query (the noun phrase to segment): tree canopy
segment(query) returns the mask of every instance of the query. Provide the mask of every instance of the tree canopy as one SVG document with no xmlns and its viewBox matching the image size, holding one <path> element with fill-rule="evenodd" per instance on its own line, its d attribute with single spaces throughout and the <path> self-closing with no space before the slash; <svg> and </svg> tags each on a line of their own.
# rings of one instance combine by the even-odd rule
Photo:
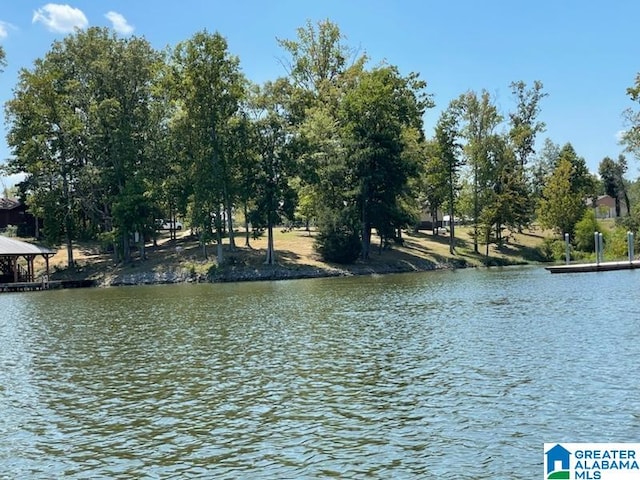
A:
<svg viewBox="0 0 640 480">
<path fill-rule="evenodd" d="M 136 246 L 144 259 L 144 239 L 156 234 L 157 220 L 182 218 L 198 238 L 205 258 L 209 244 L 216 243 L 218 263 L 224 263 L 223 241 L 233 250 L 236 222 L 245 221 L 245 245 L 250 246 L 250 232 L 268 235 L 267 264 L 276 262 L 273 228 L 301 220 L 317 227 L 316 246 L 325 259 L 346 262 L 369 258 L 374 232 L 380 240 L 380 250 L 402 240 L 402 230 L 417 225 L 423 209 L 433 212 L 436 227 L 445 210 L 450 218 L 450 251 L 455 253 L 455 219 L 468 218 L 472 222 L 474 247 L 502 242 L 504 229 L 517 230 L 536 219 L 559 232 L 572 230 L 584 210 L 584 199 L 595 192 L 595 180 L 569 143 L 561 149 L 548 140 L 538 156 L 535 151 L 537 136 L 546 128 L 540 117 L 544 93 L 542 83 L 511 82 L 515 108 L 504 114 L 486 90 L 463 92 L 442 112 L 432 132 L 424 129 L 425 112 L 434 106 L 434 97 L 418 73 L 403 73 L 398 66 L 386 62 L 371 67 L 367 55 L 349 46 L 339 27 L 328 19 L 297 28 L 294 38 L 277 40 L 283 51 L 283 76 L 255 85 L 247 78 L 222 33 L 202 31 L 164 51 L 156 51 L 143 37 L 120 38 L 108 29 L 92 27 L 54 42 L 47 53 L 21 72 L 12 98 L 6 105 L 9 144 L 13 153 L 7 171 L 27 174 L 19 188 L 31 211 L 43 221 L 42 235 L 51 243 L 66 243 L 69 265 L 73 264 L 72 242 L 79 239 L 99 239 L 118 261 L 129 262 Z M 605 159 L 600 172 L 605 190 L 623 199 L 625 161 Z M 633 152 L 638 119 L 628 114 L 636 122 L 624 138 Z M 628 94 L 638 101 L 638 79 Z M 4 52 L 0 46 L 0 66 L 4 65 Z"/>
</svg>

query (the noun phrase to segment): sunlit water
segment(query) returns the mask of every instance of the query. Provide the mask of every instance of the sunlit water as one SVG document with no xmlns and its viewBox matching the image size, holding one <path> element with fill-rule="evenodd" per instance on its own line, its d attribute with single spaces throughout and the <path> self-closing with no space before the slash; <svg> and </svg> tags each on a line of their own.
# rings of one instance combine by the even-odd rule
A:
<svg viewBox="0 0 640 480">
<path fill-rule="evenodd" d="M 542 473 L 543 441 L 637 442 L 640 437 L 640 271 L 552 275 L 538 267 L 257 283 L 140 287 L 1 294 L 0 302 L 0 478 L 230 478 L 469 478 L 536 478 Z"/>
</svg>

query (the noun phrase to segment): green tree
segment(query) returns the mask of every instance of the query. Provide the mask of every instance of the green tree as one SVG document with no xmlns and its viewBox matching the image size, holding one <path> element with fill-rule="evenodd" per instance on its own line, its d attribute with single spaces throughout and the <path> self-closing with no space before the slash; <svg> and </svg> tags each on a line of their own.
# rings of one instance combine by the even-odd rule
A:
<svg viewBox="0 0 640 480">
<path fill-rule="evenodd" d="M 51 243 L 56 243 L 64 239 L 67 249 L 67 262 L 70 267 L 74 264 L 72 245 L 75 230 L 78 195 L 74 188 L 81 165 L 81 153 L 77 148 L 81 143 L 81 121 L 74 107 L 77 82 L 72 73 L 71 66 L 64 54 L 64 44 L 57 42 L 45 58 L 36 60 L 32 70 L 21 69 L 13 98 L 6 105 L 7 122 L 9 126 L 8 143 L 12 150 L 13 157 L 8 161 L 8 172 L 13 173 L 26 173 L 26 178 L 21 187 L 34 214 L 44 219 L 44 237 Z"/>
<path fill-rule="evenodd" d="M 307 204 L 307 211 L 313 211 L 320 228 L 331 228 L 336 218 L 351 218 L 337 213 L 345 208 L 348 187 L 346 183 L 346 158 L 339 118 L 339 106 L 346 92 L 356 81 L 362 72 L 367 59 L 365 55 L 360 55 L 346 44 L 345 39 L 337 25 L 326 19 L 315 24 L 307 22 L 305 26 L 297 29 L 295 39 L 277 40 L 288 56 L 282 61 L 288 75 L 280 91 L 286 98 L 285 105 L 288 122 L 292 125 L 292 146 L 297 163 L 297 171 L 300 181 L 296 182 L 299 198 Z"/>
<path fill-rule="evenodd" d="M 577 223 L 575 227 L 575 235 L 573 242 L 578 250 L 586 252 L 591 252 L 595 251 L 595 241 L 594 232 L 602 232 L 602 228 L 598 223 L 593 209 L 586 209 L 581 219 Z"/>
<path fill-rule="evenodd" d="M 615 205 L 616 217 L 621 217 L 621 200 L 624 200 L 627 207 L 627 213 L 630 213 L 630 205 L 624 178 L 624 175 L 627 169 L 627 163 L 624 155 L 620 155 L 617 162 L 609 157 L 605 157 L 599 164 L 599 174 L 604 187 L 605 193 L 615 199 Z"/>
<path fill-rule="evenodd" d="M 627 151 L 640 158 L 640 110 L 635 110 L 632 108 L 628 108 L 622 113 L 628 125 L 628 129 L 623 132 L 621 143 L 625 146 Z M 640 103 L 640 74 L 638 74 L 635 79 L 634 85 L 628 88 L 627 89 L 627 94 L 633 102 Z"/>
<path fill-rule="evenodd" d="M 490 149 L 492 170 L 490 186 L 485 196 L 484 208 L 481 214 L 480 222 L 486 242 L 486 255 L 488 256 L 489 243 L 494 242 L 500 246 L 503 242 L 503 231 L 506 226 L 512 230 L 520 228 L 531 216 L 531 206 L 528 196 L 528 190 L 525 177 L 522 173 L 519 161 L 507 138 L 495 134 L 491 139 L 493 144 Z"/>
<path fill-rule="evenodd" d="M 256 114 L 253 129 L 258 162 L 258 174 L 256 186 L 256 208 L 253 214 L 252 221 L 253 225 L 263 225 L 267 230 L 267 248 L 265 264 L 271 265 L 276 264 L 273 229 L 285 217 L 293 220 L 295 205 L 295 194 L 290 185 L 289 180 L 292 176 L 293 167 L 291 157 L 289 126 L 285 120 L 284 108 L 278 82 L 273 83 L 267 82 L 253 100 Z"/>
<path fill-rule="evenodd" d="M 25 185 L 34 212 L 45 217 L 45 233 L 51 241 L 57 241 L 59 236 L 64 236 L 68 254 L 68 264 L 73 265 L 72 240 L 81 232 L 106 232 L 116 228 L 125 260 L 129 260 L 129 238 L 134 231 L 141 231 L 153 220 L 137 218 L 119 207 L 115 215 L 113 205 L 134 205 L 124 198 L 143 187 L 146 180 L 143 173 L 150 159 L 146 152 L 152 140 L 149 134 L 151 89 L 161 58 L 144 39 L 118 39 L 108 29 L 91 28 L 83 32 L 79 31 L 55 43 L 43 59 L 37 59 L 32 70 L 22 70 L 14 98 L 6 105 L 10 126 L 9 141 L 15 157 L 10 161 L 12 170 L 27 173 Z"/>
<path fill-rule="evenodd" d="M 435 140 L 432 152 L 428 165 L 428 184 L 432 185 L 431 189 L 435 190 L 438 199 L 446 201 L 450 222 L 450 229 L 449 236 L 450 240 L 449 249 L 451 254 L 455 254 L 455 220 L 457 212 L 456 204 L 457 196 L 460 186 L 460 170 L 463 165 L 463 159 L 461 155 L 461 146 L 459 142 L 460 135 L 459 126 L 460 116 L 459 103 L 454 101 L 449 106 L 441 115 L 435 128 Z"/>
<path fill-rule="evenodd" d="M 558 160 L 560 153 L 560 146 L 554 143 L 548 137 L 544 142 L 543 146 L 531 165 L 529 167 L 529 182 L 531 186 L 531 201 L 532 205 L 536 205 L 540 199 L 545 185 L 548 179 L 557 165 Z"/>
<path fill-rule="evenodd" d="M 538 210 L 538 217 L 542 225 L 554 229 L 560 234 L 565 233 L 573 234 L 575 225 L 582 217 L 586 208 L 587 200 L 595 197 L 597 183 L 587 168 L 584 158 L 578 156 L 571 144 L 567 143 L 559 150 L 555 168 L 544 189 Z"/>
<path fill-rule="evenodd" d="M 6 55 L 4 50 L 2 46 L 0 46 L 0 73 L 3 72 L 3 67 L 7 66 L 6 65 Z"/>
<path fill-rule="evenodd" d="M 534 212 L 530 189 L 527 184 L 526 171 L 530 158 L 535 152 L 535 143 L 537 135 L 545 130 L 545 124 L 537 119 L 540 113 L 540 101 L 548 95 L 542 91 L 544 85 L 539 81 L 534 81 L 533 86 L 529 89 L 524 81 L 511 82 L 512 93 L 516 100 L 516 110 L 509 113 L 509 119 L 510 127 L 508 135 L 516 160 L 514 167 L 510 172 L 510 184 L 516 188 L 508 190 L 511 200 L 518 208 L 512 210 L 512 220 L 516 229 L 521 232 L 522 227 L 531 223 Z"/>
<path fill-rule="evenodd" d="M 360 214 L 362 238 L 362 257 L 366 260 L 369 256 L 372 229 L 376 228 L 384 241 L 394 236 L 396 230 L 407 223 L 408 219 L 399 202 L 407 186 L 408 179 L 417 172 L 417 166 L 402 154 L 407 146 L 403 140 L 403 130 L 410 129 L 421 131 L 422 115 L 427 107 L 431 106 L 431 98 L 424 93 L 425 84 L 415 73 L 403 78 L 395 67 L 382 67 L 363 74 L 354 88 L 348 90 L 340 106 L 340 115 L 347 154 L 348 167 L 351 174 L 354 199 Z"/>
<path fill-rule="evenodd" d="M 245 80 L 240 71 L 238 58 L 229 54 L 226 40 L 218 33 L 210 34 L 203 30 L 195 34 L 192 38 L 177 45 L 171 56 L 171 83 L 170 96 L 178 106 L 173 120 L 175 136 L 179 136 L 179 151 L 189 178 L 192 202 L 191 224 L 200 232 L 200 241 L 205 257 L 207 242 L 214 226 L 216 234 L 218 263 L 223 263 L 222 235 L 224 227 L 224 211 L 229 224 L 230 244 L 233 248 L 232 205 L 234 187 L 233 183 L 232 146 L 233 119 L 239 110 L 241 100 L 245 95 Z"/>
<path fill-rule="evenodd" d="M 498 112 L 487 91 L 483 91 L 480 96 L 473 92 L 468 92 L 459 97 L 458 101 L 462 112 L 463 126 L 461 130 L 466 142 L 464 149 L 472 173 L 473 185 L 473 196 L 474 252 L 478 253 L 478 243 L 480 216 L 484 207 L 490 184 L 492 180 L 492 172 L 493 168 L 491 148 L 495 145 L 494 136 L 496 127 L 501 123 L 502 117 Z"/>
<path fill-rule="evenodd" d="M 548 95 L 542 91 L 544 85 L 539 81 L 534 81 L 533 86 L 528 89 L 526 83 L 521 81 L 511 83 L 512 93 L 516 100 L 516 111 L 509 113 L 510 126 L 509 135 L 515 154 L 523 172 L 530 158 L 535 152 L 535 144 L 536 136 L 545 130 L 545 123 L 537 120 L 540 113 L 540 101 Z"/>
</svg>

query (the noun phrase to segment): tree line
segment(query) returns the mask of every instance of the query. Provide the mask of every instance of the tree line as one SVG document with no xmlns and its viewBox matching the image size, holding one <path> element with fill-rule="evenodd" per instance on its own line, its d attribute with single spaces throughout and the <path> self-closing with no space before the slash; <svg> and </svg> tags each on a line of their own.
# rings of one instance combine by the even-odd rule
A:
<svg viewBox="0 0 640 480">
<path fill-rule="evenodd" d="M 224 262 L 223 237 L 228 237 L 229 249 L 236 248 L 236 217 L 244 219 L 244 245 L 251 245 L 250 228 L 267 234 L 267 263 L 275 262 L 273 228 L 297 218 L 317 226 L 316 247 L 326 260 L 346 263 L 370 256 L 374 231 L 380 238 L 379 248 L 401 239 L 403 229 L 416 225 L 421 212 L 428 209 L 437 221 L 443 210 L 453 219 L 466 219 L 473 227 L 474 250 L 502 241 L 505 230 L 521 230 L 536 220 L 560 233 L 572 232 L 586 209 L 584 199 L 605 190 L 619 200 L 626 195 L 624 176 L 627 161 L 606 159 L 601 163 L 601 181 L 589 173 L 583 158 L 568 143 L 561 148 L 548 140 L 539 155 L 533 148 L 545 125 L 538 119 L 545 94 L 541 81 L 511 83 L 515 109 L 503 116 L 487 91 L 463 93 L 444 109 L 430 138 L 425 135 L 422 116 L 435 105 L 426 83 L 417 73 L 402 74 L 397 66 L 384 63 L 370 67 L 370 59 L 348 46 L 337 25 L 327 20 L 299 28 L 294 39 L 277 39 L 284 53 L 285 76 L 257 85 L 246 78 L 221 33 L 198 32 L 189 39 L 163 51 L 156 50 L 142 37 L 119 38 L 109 29 L 91 27 L 55 42 L 45 56 L 20 73 L 13 97 L 5 106 L 9 129 L 7 139 L 13 155 L 7 165 L 8 172 L 27 174 L 19 187 L 32 213 L 43 220 L 42 236 L 51 243 L 64 243 L 72 266 L 74 240 L 98 238 L 112 245 L 118 260 L 129 262 L 136 238 L 144 258 L 144 238 L 156 231 L 158 218 L 183 218 L 197 235 L 204 257 L 214 242 L 218 263 Z M 450 222 L 450 250 L 456 252 L 455 222 Z M 5 56 L 0 49 L 0 67 Z"/>
</svg>

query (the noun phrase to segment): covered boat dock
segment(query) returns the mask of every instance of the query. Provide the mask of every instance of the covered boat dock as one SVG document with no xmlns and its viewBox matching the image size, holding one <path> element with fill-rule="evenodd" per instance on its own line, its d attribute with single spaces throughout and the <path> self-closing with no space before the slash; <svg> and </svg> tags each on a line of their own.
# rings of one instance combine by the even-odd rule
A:
<svg viewBox="0 0 640 480">
<path fill-rule="evenodd" d="M 48 248 L 25 242 L 12 238 L 0 235 L 0 291 L 30 290 L 37 289 L 48 288 L 49 284 L 49 260 L 56 252 Z M 39 256 L 43 257 L 45 262 L 45 272 L 41 278 L 37 279 L 35 275 L 34 261 Z"/>
</svg>

